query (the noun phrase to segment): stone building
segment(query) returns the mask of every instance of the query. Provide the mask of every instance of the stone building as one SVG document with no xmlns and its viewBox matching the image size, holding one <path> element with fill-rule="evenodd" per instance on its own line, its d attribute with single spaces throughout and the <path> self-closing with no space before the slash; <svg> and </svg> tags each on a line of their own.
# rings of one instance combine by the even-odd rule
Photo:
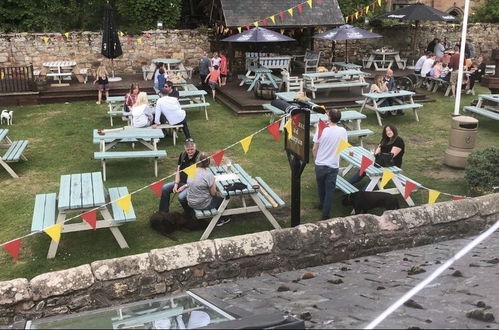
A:
<svg viewBox="0 0 499 330">
<path fill-rule="evenodd" d="M 463 16 L 464 10 L 465 0 L 447 1 L 449 0 L 388 0 L 387 5 L 387 10 L 394 10 L 404 6 L 418 2 L 420 2 L 426 5 L 460 18 L 464 17 Z M 470 8 L 480 6 L 483 0 L 479 1 L 470 1 Z"/>
</svg>

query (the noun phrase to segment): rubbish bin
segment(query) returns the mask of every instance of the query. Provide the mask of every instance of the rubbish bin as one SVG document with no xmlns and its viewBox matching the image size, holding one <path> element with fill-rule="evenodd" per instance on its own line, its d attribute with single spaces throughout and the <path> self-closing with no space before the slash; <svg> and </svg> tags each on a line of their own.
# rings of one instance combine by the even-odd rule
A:
<svg viewBox="0 0 499 330">
<path fill-rule="evenodd" d="M 476 137 L 478 126 L 478 120 L 475 118 L 467 116 L 457 116 L 452 118 L 451 129 L 449 140 L 449 146 L 445 152 L 444 163 L 449 166 L 457 168 L 465 168 L 467 165 L 467 160 L 468 156 L 475 146 L 476 142 Z"/>
</svg>

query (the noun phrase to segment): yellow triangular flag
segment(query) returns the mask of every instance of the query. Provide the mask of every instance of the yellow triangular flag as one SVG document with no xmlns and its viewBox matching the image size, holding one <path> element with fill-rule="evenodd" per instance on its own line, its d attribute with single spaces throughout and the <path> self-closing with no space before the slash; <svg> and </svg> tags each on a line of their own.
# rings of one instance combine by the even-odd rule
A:
<svg viewBox="0 0 499 330">
<path fill-rule="evenodd" d="M 62 228 L 62 223 L 60 223 L 44 228 L 43 230 L 53 241 L 58 242 L 60 241 L 61 234 Z"/>
<path fill-rule="evenodd" d="M 272 20 L 273 24 L 275 24 L 275 16 L 273 15 L 269 17 L 271 18 L 270 19 Z"/>
<path fill-rule="evenodd" d="M 378 6 L 382 6 L 381 5 L 382 0 L 377 0 Z"/>
<path fill-rule="evenodd" d="M 70 38 L 70 34 L 71 33 L 68 32 L 64 33 L 64 34 L 68 40 Z"/>
<path fill-rule="evenodd" d="M 350 147 L 351 147 L 351 143 L 350 145 L 347 140 L 341 139 L 336 152 L 336 155 L 340 154 L 342 151 Z"/>
<path fill-rule="evenodd" d="M 383 173 L 381 181 L 381 188 L 385 188 L 384 187 L 395 175 L 395 174 L 387 169 L 383 169 Z"/>
<path fill-rule="evenodd" d="M 248 153 L 247 152 L 249 149 L 250 143 L 251 145 L 253 135 L 251 135 L 247 137 L 240 141 L 241 145 L 243 149 L 244 153 Z"/>
<path fill-rule="evenodd" d="M 125 212 L 123 213 L 127 213 L 130 211 L 131 207 L 131 194 L 127 194 L 120 198 L 115 201 L 118 206 Z"/>
<path fill-rule="evenodd" d="M 142 38 L 138 38 L 137 41 L 138 44 L 142 44 Z"/>
<path fill-rule="evenodd" d="M 46 45 L 48 43 L 49 39 L 49 37 L 44 37 L 42 38 Z"/>
<path fill-rule="evenodd" d="M 349 16 L 346 16 L 345 19 L 345 23 L 348 23 L 348 20 Z"/>
<path fill-rule="evenodd" d="M 358 19 L 358 17 L 359 13 L 357 12 L 355 12 L 355 18 Z"/>
<path fill-rule="evenodd" d="M 242 28 L 241 27 L 237 27 L 238 32 L 241 33 L 242 32 Z"/>
<path fill-rule="evenodd" d="M 312 8 L 312 0 L 307 0 L 307 2 L 310 8 Z"/>
<path fill-rule="evenodd" d="M 253 22 L 253 24 L 256 28 L 257 27 L 259 26 L 258 21 L 254 21 L 256 22 Z"/>
<path fill-rule="evenodd" d="M 120 37 L 123 37 L 124 35 L 125 34 L 121 31 L 118 32 Z"/>
<path fill-rule="evenodd" d="M 440 194 L 440 192 L 435 190 L 429 189 L 429 196 L 428 203 L 431 204 L 435 203 L 436 200 Z"/>
<path fill-rule="evenodd" d="M 292 120 L 290 119 L 285 123 L 284 127 L 286 130 L 288 134 L 288 138 L 289 140 L 292 136 Z"/>
<path fill-rule="evenodd" d="M 286 29 L 280 29 L 280 33 L 283 34 L 284 34 L 285 30 Z"/>
<path fill-rule="evenodd" d="M 293 17 L 293 8 L 290 8 L 287 10 L 291 17 L 292 15 Z"/>
<path fill-rule="evenodd" d="M 196 164 L 193 164 L 183 170 L 183 172 L 187 175 L 189 179 L 194 179 L 197 173 L 197 168 Z"/>
<path fill-rule="evenodd" d="M 369 6 L 366 6 L 365 9 L 365 10 L 366 15 L 369 11 Z"/>
</svg>

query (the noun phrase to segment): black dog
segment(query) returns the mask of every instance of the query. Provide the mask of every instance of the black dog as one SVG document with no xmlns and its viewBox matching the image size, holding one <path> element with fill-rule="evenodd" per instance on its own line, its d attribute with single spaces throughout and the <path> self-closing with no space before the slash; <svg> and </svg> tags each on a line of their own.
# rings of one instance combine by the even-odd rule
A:
<svg viewBox="0 0 499 330">
<path fill-rule="evenodd" d="M 353 205 L 356 214 L 365 213 L 375 208 L 383 208 L 386 210 L 390 210 L 399 209 L 399 205 L 396 196 L 389 193 L 379 192 L 358 191 L 354 193 L 345 195 L 343 198 L 342 204 L 345 206 L 349 205 Z"/>
<path fill-rule="evenodd" d="M 207 224 L 205 221 L 194 219 L 193 217 L 176 212 L 160 212 L 162 211 L 154 213 L 149 220 L 151 228 L 157 231 L 163 235 L 173 240 L 178 240 L 172 233 L 177 230 L 185 229 L 192 230 L 198 230 L 207 228 Z"/>
</svg>

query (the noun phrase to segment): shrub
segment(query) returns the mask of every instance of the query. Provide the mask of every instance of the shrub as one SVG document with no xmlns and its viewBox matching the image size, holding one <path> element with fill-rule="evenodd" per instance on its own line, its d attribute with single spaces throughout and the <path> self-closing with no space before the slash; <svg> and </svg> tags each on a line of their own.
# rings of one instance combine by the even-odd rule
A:
<svg viewBox="0 0 499 330">
<path fill-rule="evenodd" d="M 480 151 L 475 151 L 470 154 L 468 158 L 468 166 L 465 171 L 465 178 L 473 195 L 481 195 L 493 192 L 495 188 L 499 187 L 499 147 L 492 146 Z"/>
</svg>

